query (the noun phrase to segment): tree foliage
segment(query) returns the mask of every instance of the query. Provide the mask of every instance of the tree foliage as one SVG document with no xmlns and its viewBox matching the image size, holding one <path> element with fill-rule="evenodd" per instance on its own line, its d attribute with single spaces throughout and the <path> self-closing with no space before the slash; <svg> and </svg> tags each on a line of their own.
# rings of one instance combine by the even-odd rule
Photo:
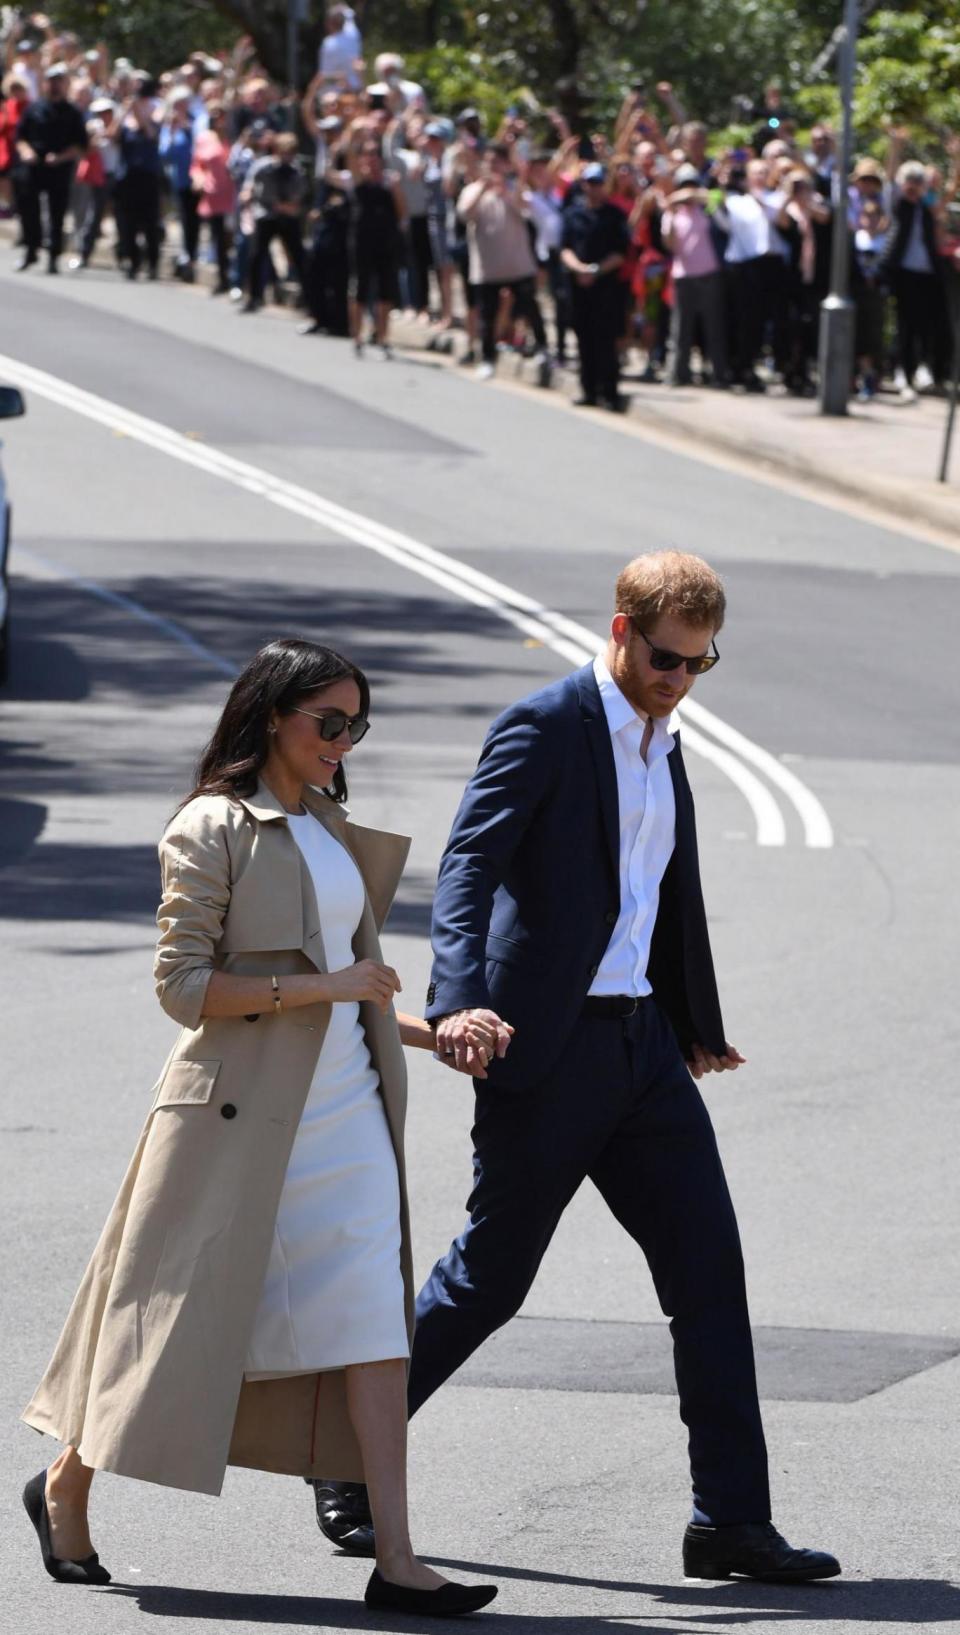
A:
<svg viewBox="0 0 960 1635">
<path fill-rule="evenodd" d="M 126 56 L 138 67 L 158 71 L 183 61 L 191 50 L 217 51 L 229 48 L 238 31 L 232 20 L 217 13 L 207 0 L 57 0 L 51 8 L 58 28 L 75 32 L 85 44 L 104 41 L 114 56 Z"/>
<path fill-rule="evenodd" d="M 860 47 L 856 107 L 857 124 L 869 130 L 890 123 L 918 127 L 919 140 L 942 137 L 946 130 L 960 130 L 960 0 L 935 0 L 923 10 L 880 10 L 869 19 Z"/>
<path fill-rule="evenodd" d="M 839 110 L 833 67 L 814 82 L 811 67 L 841 16 L 840 0 L 354 0 L 368 64 L 381 49 L 402 51 L 412 75 L 426 84 L 435 106 L 446 111 L 474 103 L 494 126 L 509 103 L 523 103 L 532 114 L 560 105 L 580 130 L 610 122 L 630 85 L 670 80 L 689 113 L 721 128 L 745 119 L 771 78 L 780 82 L 786 99 L 804 118 L 836 117 Z M 890 1 L 864 21 L 858 60 L 856 116 L 860 146 L 877 141 L 890 122 L 917 127 L 917 146 L 936 142 L 945 128 L 960 129 L 960 0 L 928 0 L 922 11 L 915 0 Z M 55 7 L 57 23 L 155 70 L 181 62 L 191 49 L 223 50 L 248 33 L 265 68 L 281 83 L 287 78 L 287 0 L 61 0 Z M 314 72 L 325 4 L 311 0 L 297 39 L 301 85 Z"/>
</svg>

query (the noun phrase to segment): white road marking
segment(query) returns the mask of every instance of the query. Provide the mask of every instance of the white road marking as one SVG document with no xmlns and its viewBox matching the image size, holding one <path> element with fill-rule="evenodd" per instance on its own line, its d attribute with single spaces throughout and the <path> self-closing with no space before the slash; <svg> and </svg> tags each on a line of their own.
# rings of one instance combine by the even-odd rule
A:
<svg viewBox="0 0 960 1635">
<path fill-rule="evenodd" d="M 604 640 L 596 633 L 509 586 L 436 549 L 260 468 L 186 437 L 176 431 L 13 358 L 0 354 L 0 370 L 8 380 L 57 404 L 310 521 L 379 554 L 475 606 L 482 607 L 577 666 L 592 659 Z M 750 766 L 755 767 L 785 795 L 800 818 L 808 848 L 832 847 L 834 839 L 829 817 L 815 795 L 775 757 L 693 699 L 682 704 L 685 744 L 730 777 L 753 811 L 758 846 L 785 846 L 787 827 L 775 797 Z M 212 662 L 223 673 L 236 673 L 223 659 L 198 643 L 181 628 L 90 581 L 76 581 L 106 600 L 113 600 Z"/>
</svg>

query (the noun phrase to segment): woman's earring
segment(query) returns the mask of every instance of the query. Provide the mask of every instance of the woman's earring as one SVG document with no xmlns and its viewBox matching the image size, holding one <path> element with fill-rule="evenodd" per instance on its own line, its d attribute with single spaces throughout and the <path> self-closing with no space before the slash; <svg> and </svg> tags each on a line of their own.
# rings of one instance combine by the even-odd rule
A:
<svg viewBox="0 0 960 1635">
<path fill-rule="evenodd" d="M 270 723 L 267 730 L 269 735 L 275 735 L 277 730 L 276 726 Z"/>
</svg>

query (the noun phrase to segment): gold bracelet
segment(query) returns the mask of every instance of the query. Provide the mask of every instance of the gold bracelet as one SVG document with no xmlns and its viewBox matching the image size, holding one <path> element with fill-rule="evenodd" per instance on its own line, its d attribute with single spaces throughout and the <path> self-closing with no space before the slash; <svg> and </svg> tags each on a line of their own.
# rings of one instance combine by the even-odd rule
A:
<svg viewBox="0 0 960 1635">
<path fill-rule="evenodd" d="M 275 1014 L 280 1014 L 283 1010 L 277 975 L 271 975 L 271 981 L 274 1010 Z"/>
</svg>

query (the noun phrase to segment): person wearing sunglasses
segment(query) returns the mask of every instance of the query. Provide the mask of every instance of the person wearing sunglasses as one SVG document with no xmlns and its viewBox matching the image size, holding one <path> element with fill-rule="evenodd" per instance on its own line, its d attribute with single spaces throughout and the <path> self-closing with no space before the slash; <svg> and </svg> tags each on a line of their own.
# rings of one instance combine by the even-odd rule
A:
<svg viewBox="0 0 960 1635">
<path fill-rule="evenodd" d="M 466 1066 L 474 1020 L 503 1019 L 498 1053 L 475 1087 L 474 1180 L 466 1225 L 419 1291 L 409 1389 L 413 1414 L 524 1302 L 561 1215 L 588 1177 L 646 1257 L 672 1331 L 681 1414 L 688 1431 L 694 1509 L 682 1546 L 684 1572 L 694 1578 L 726 1578 L 732 1573 L 787 1583 L 829 1577 L 841 1570 L 832 1555 L 791 1548 L 771 1523 L 767 1465 L 737 1224 L 709 1117 L 695 1081 L 707 1073 L 738 1070 L 745 1059 L 726 1037 L 717 993 L 699 873 L 694 814 L 675 711 L 696 681 L 716 666 L 726 597 L 719 576 L 697 556 L 672 550 L 638 557 L 619 574 L 607 648 L 590 664 L 506 710 L 491 727 L 441 861 L 431 925 L 434 959 L 425 1015 L 435 1025 L 438 1051 L 452 1068 Z M 343 1548 L 370 1548 L 376 1536 L 354 1490 L 338 1513 Z M 319 1514 L 331 1537 L 338 1521 L 335 1491 Z"/>
<path fill-rule="evenodd" d="M 406 1086 L 402 1044 L 436 1049 L 428 1024 L 393 1011 L 400 980 L 381 955 L 378 935 L 397 887 L 409 845 L 407 838 L 357 826 L 345 815 L 345 760 L 369 728 L 369 683 L 356 665 L 324 646 L 290 638 L 260 650 L 238 677 L 196 770 L 194 788 L 169 823 L 160 845 L 162 884 L 155 975 L 160 1004 L 182 1027 L 156 1086 L 146 1125 L 50 1363 L 23 1418 L 66 1446 L 23 1492 L 50 1577 L 82 1585 L 110 1582 L 90 1539 L 86 1509 L 93 1474 L 100 1469 L 192 1491 L 219 1494 L 227 1463 L 308 1477 L 326 1471 L 367 1482 L 377 1529 L 377 1564 L 364 1593 L 368 1606 L 426 1616 L 470 1612 L 494 1599 L 495 1586 L 452 1584 L 414 1557 L 408 1529 L 406 1489 L 406 1385 L 413 1303 L 403 1147 Z M 489 1019 L 473 1027 L 463 1065 L 482 1077 L 498 1039 Z"/>
</svg>

